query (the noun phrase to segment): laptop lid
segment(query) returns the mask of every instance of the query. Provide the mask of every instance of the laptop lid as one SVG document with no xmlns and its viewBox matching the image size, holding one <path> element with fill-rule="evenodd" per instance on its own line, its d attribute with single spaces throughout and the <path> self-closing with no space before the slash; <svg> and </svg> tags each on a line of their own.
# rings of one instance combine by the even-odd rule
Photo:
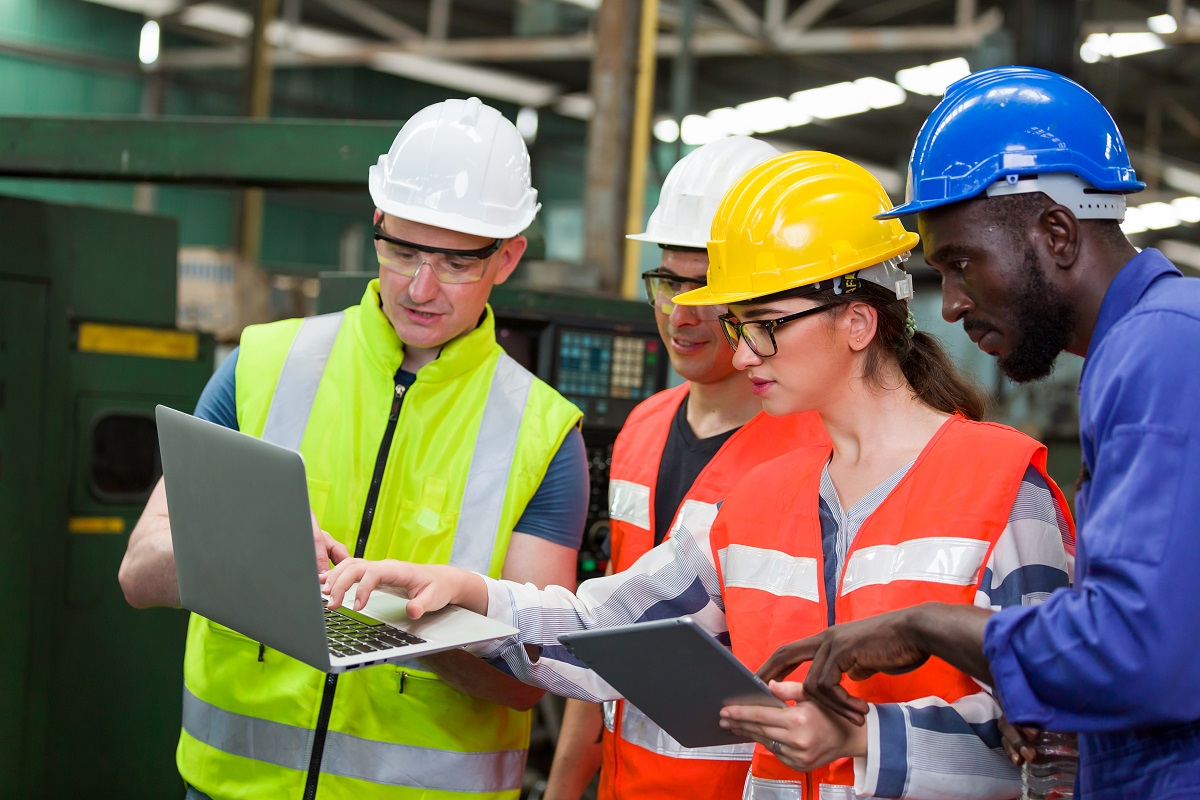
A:
<svg viewBox="0 0 1200 800">
<path fill-rule="evenodd" d="M 516 629 L 454 605 L 411 621 L 406 614 L 407 600 L 374 591 L 362 613 L 424 640 L 391 649 L 332 656 L 317 572 L 303 460 L 299 453 L 159 405 L 156 412 L 181 604 L 188 609 L 324 672 L 333 672 L 401 660 L 512 635 Z"/>
<path fill-rule="evenodd" d="M 319 669 L 328 670 L 329 661 L 303 461 L 300 454 L 160 405 L 156 414 L 181 603 L 186 608 Z"/>
</svg>

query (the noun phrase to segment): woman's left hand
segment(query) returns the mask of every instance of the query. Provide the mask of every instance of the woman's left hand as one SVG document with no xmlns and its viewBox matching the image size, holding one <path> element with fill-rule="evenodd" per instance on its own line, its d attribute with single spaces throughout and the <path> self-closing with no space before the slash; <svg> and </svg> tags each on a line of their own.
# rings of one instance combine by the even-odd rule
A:
<svg viewBox="0 0 1200 800">
<path fill-rule="evenodd" d="M 720 725 L 740 735 L 751 738 L 771 750 L 781 762 L 793 769 L 806 772 L 843 757 L 860 757 L 866 755 L 867 727 L 855 725 L 833 714 L 820 704 L 806 697 L 801 682 L 771 681 L 769 685 L 772 692 L 783 701 L 796 701 L 785 709 L 763 706 L 730 706 L 722 709 Z"/>
</svg>

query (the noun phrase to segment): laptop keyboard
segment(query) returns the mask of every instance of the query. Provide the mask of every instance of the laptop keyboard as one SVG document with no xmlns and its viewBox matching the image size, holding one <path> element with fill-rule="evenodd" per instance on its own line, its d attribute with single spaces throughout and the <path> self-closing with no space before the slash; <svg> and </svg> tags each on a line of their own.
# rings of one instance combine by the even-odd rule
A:
<svg viewBox="0 0 1200 800">
<path fill-rule="evenodd" d="M 345 608 L 331 611 L 326 605 L 325 612 L 326 633 L 330 652 L 338 656 L 347 656 L 424 643 L 425 640 L 395 627 Z"/>
</svg>

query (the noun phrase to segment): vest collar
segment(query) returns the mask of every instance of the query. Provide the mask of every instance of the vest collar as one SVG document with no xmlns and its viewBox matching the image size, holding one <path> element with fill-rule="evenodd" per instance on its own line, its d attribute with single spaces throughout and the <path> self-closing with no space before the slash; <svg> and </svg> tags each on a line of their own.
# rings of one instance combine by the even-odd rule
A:
<svg viewBox="0 0 1200 800">
<path fill-rule="evenodd" d="M 495 346 L 495 314 L 489 305 L 485 307 L 484 319 L 477 327 L 445 344 L 437 358 L 419 370 L 417 380 L 421 382 L 444 382 L 453 380 L 475 369 L 489 359 Z M 404 348 L 391 323 L 381 308 L 378 278 L 368 284 L 360 304 L 358 331 L 364 343 L 367 358 L 389 373 L 393 375 L 403 362 Z"/>
</svg>

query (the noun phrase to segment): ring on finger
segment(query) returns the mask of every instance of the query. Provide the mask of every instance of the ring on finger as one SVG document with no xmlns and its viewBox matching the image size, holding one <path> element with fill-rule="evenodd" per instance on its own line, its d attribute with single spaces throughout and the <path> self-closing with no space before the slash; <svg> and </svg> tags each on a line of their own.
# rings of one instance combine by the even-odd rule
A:
<svg viewBox="0 0 1200 800">
<path fill-rule="evenodd" d="M 777 758 L 781 757 L 781 751 L 782 743 L 777 740 L 772 740 L 769 747 L 771 751 Z"/>
</svg>

